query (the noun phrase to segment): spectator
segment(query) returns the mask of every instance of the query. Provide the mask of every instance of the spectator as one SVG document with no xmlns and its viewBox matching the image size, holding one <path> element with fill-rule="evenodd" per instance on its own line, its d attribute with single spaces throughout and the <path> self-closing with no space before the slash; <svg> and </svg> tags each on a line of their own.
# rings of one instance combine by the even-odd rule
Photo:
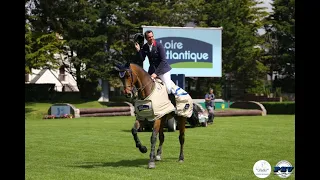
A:
<svg viewBox="0 0 320 180">
<path fill-rule="evenodd" d="M 213 123 L 214 115 L 214 108 L 215 110 L 214 106 L 215 94 L 214 96 L 213 90 L 214 89 L 210 88 L 209 93 L 208 92 L 205 96 L 205 105 L 209 115 L 208 118 L 208 123 Z"/>
</svg>

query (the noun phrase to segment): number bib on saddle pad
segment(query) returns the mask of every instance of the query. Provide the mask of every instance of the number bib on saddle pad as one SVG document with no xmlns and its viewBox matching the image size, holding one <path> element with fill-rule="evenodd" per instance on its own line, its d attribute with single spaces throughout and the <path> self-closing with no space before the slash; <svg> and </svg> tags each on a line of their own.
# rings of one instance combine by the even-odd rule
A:
<svg viewBox="0 0 320 180">
<path fill-rule="evenodd" d="M 152 101 L 150 100 L 139 100 L 135 101 L 134 108 L 135 106 L 135 112 L 136 112 L 138 116 L 146 117 L 150 117 L 154 116 L 154 113 L 152 105 Z"/>
</svg>

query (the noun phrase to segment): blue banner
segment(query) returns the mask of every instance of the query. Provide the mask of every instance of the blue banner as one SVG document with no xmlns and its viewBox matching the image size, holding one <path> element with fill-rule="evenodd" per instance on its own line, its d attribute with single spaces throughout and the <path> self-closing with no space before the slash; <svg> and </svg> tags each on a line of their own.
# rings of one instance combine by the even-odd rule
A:
<svg viewBox="0 0 320 180">
<path fill-rule="evenodd" d="M 172 67 L 171 74 L 183 74 L 187 77 L 221 77 L 222 73 L 221 69 L 222 67 L 222 28 L 179 27 L 171 27 L 143 26 L 143 33 L 148 30 L 153 30 L 155 40 L 163 45 L 165 49 L 166 55 L 168 62 Z M 143 64 L 143 68 L 148 72 L 149 65 L 149 61 L 147 57 Z"/>
</svg>

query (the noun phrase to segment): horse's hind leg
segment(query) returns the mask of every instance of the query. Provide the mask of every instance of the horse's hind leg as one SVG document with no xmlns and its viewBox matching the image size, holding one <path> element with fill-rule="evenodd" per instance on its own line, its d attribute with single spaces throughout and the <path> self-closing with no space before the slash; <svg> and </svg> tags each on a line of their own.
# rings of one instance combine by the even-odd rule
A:
<svg viewBox="0 0 320 180">
<path fill-rule="evenodd" d="M 163 119 L 160 124 L 159 135 L 159 139 L 160 143 L 159 141 L 159 146 L 157 151 L 156 160 L 159 161 L 161 160 L 162 150 L 162 146 L 164 142 L 164 137 L 165 139 L 164 134 L 164 126 L 165 122 Z"/>
<path fill-rule="evenodd" d="M 177 117 L 179 122 L 178 124 L 179 130 L 180 135 L 179 133 L 180 150 L 179 161 L 179 162 L 183 162 L 184 160 L 184 151 L 183 153 L 184 149 L 185 135 L 185 126 L 186 118 L 184 117 Z"/>
<path fill-rule="evenodd" d="M 147 148 L 141 144 L 141 143 L 138 137 L 137 133 L 140 126 L 140 124 L 138 120 L 136 120 L 133 127 L 131 131 L 135 142 L 136 143 L 136 147 L 139 148 L 140 152 L 145 153 L 147 152 Z"/>
<path fill-rule="evenodd" d="M 161 120 L 162 119 L 158 119 L 154 121 L 154 123 L 151 139 L 150 138 L 151 144 L 150 159 L 148 164 L 148 168 L 155 168 L 155 150 L 157 138 L 158 133 L 160 128 Z"/>
</svg>

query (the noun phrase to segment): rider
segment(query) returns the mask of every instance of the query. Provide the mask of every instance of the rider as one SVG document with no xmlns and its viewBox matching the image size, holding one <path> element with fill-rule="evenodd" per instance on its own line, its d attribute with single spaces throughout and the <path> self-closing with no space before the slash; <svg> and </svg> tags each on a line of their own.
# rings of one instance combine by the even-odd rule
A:
<svg viewBox="0 0 320 180">
<path fill-rule="evenodd" d="M 135 43 L 135 47 L 137 51 L 137 56 L 143 61 L 144 61 L 146 56 L 148 56 L 149 62 L 150 64 L 148 72 L 151 76 L 153 79 L 157 77 L 158 77 L 165 83 L 169 96 L 169 98 L 172 93 L 171 80 L 171 75 L 170 70 L 172 69 L 167 61 L 164 48 L 162 44 L 160 42 L 156 42 L 154 38 L 153 32 L 151 30 L 147 30 L 144 34 L 144 38 L 148 41 L 141 48 L 138 42 Z"/>
</svg>

